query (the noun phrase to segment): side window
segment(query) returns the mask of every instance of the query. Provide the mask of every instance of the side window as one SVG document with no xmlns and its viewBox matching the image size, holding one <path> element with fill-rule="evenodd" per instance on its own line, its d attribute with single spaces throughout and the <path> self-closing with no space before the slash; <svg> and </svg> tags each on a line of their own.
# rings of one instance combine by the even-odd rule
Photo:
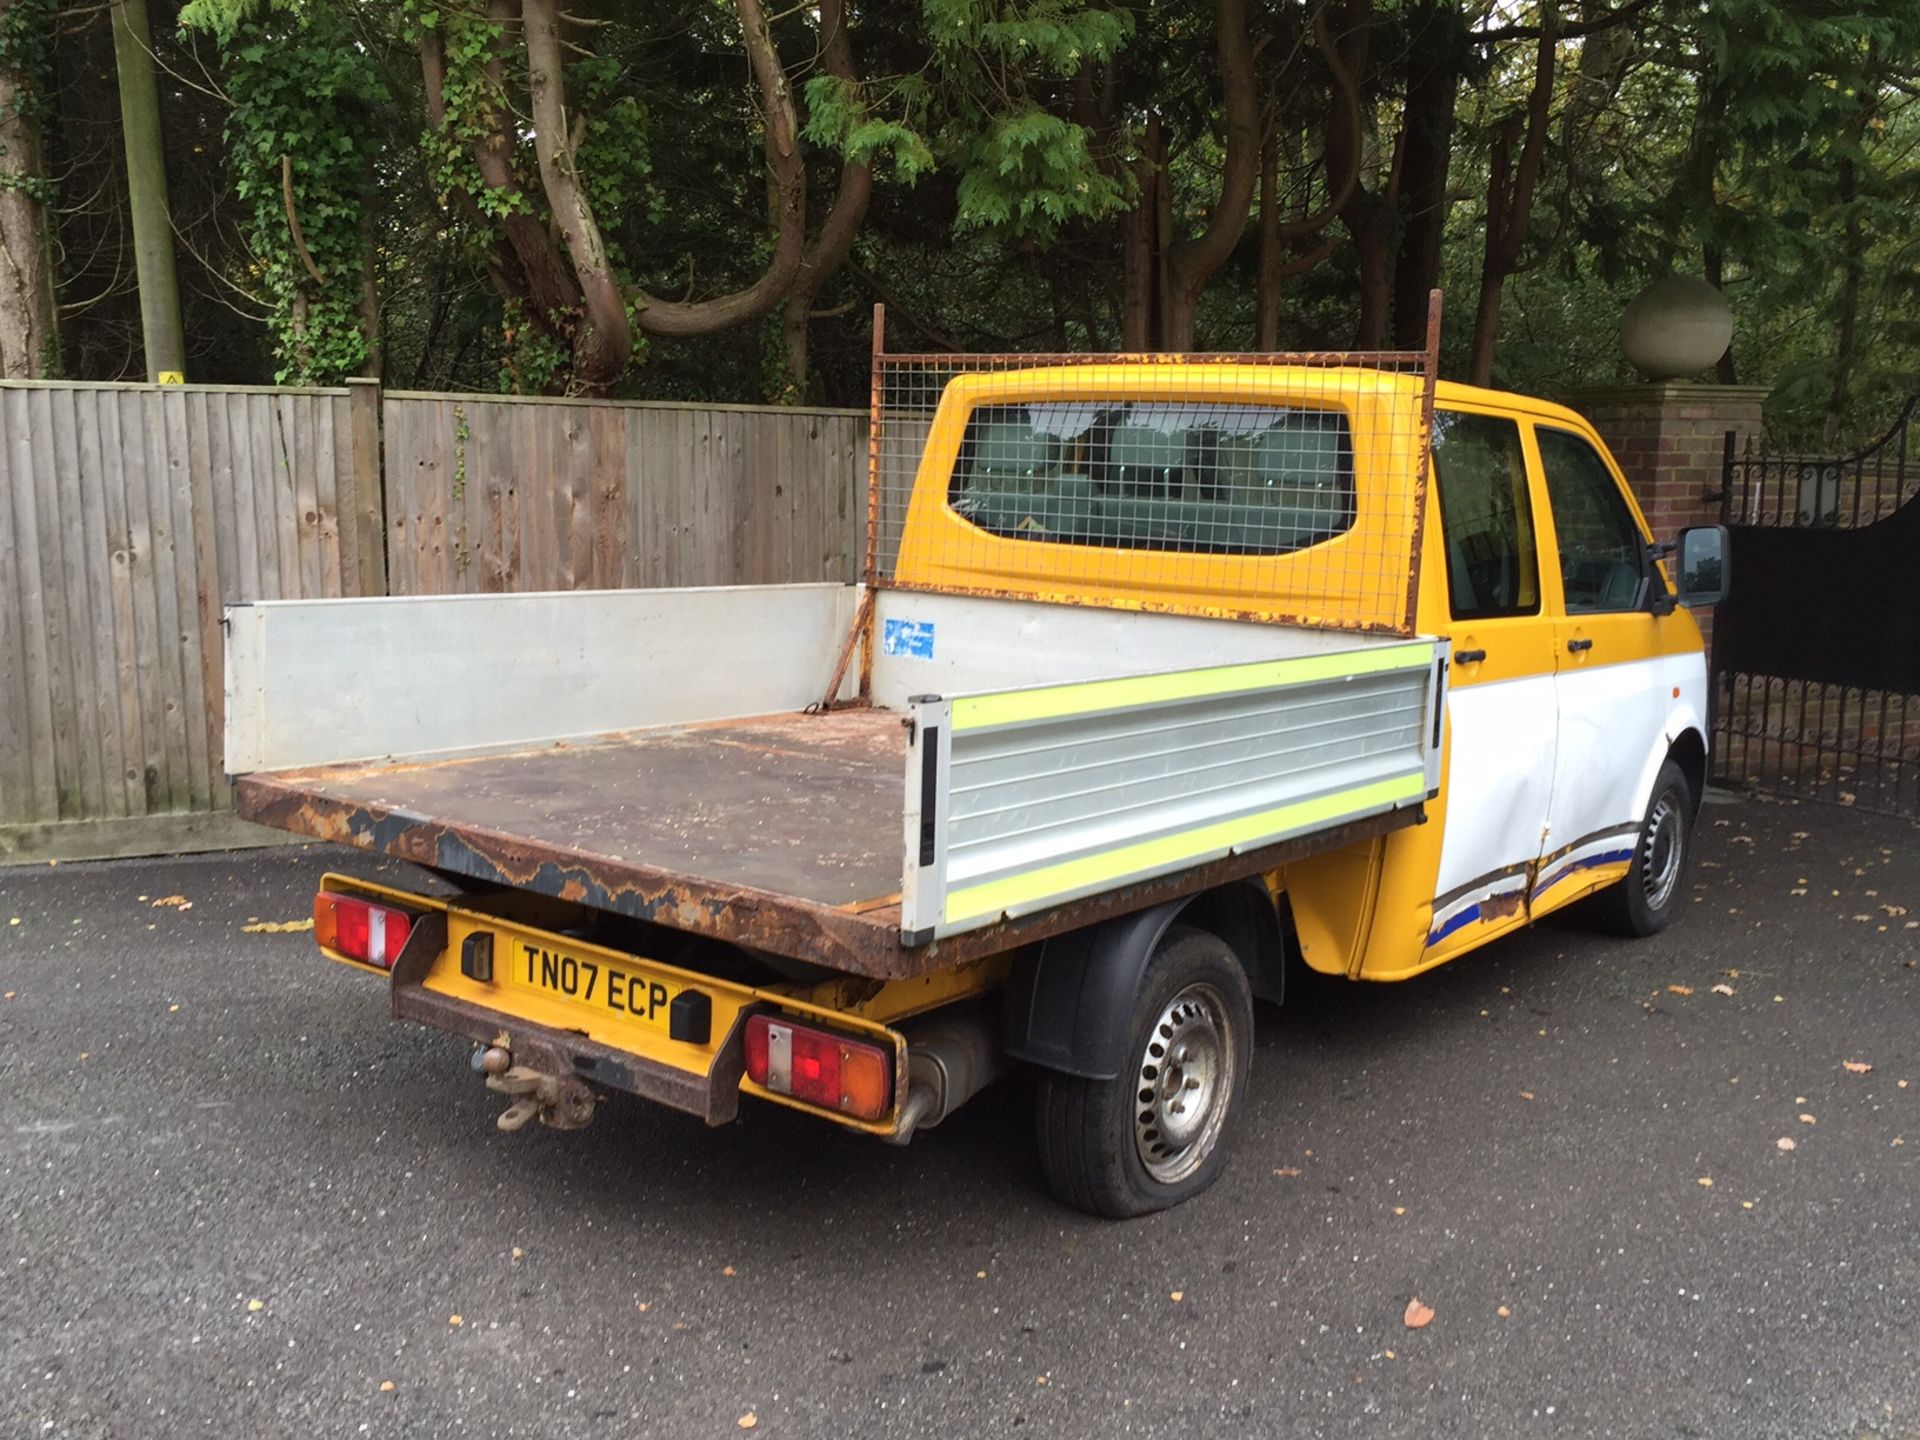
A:
<svg viewBox="0 0 1920 1440">
<path fill-rule="evenodd" d="M 1434 415 L 1433 460 L 1445 543 L 1451 612 L 1456 621 L 1536 614 L 1540 603 L 1536 546 L 1526 467 L 1517 423 L 1509 419 L 1439 410 Z"/>
<path fill-rule="evenodd" d="M 1566 611 L 1571 614 L 1633 610 L 1644 604 L 1644 582 L 1648 572 L 1647 543 L 1606 463 L 1588 442 L 1572 432 L 1540 426 L 1535 428 L 1558 541 Z"/>
</svg>

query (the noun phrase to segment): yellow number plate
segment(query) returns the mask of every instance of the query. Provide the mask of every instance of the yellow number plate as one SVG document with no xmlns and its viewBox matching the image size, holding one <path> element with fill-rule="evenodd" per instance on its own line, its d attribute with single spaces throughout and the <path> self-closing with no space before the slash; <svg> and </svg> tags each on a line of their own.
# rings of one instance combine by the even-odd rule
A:
<svg viewBox="0 0 1920 1440">
<path fill-rule="evenodd" d="M 496 976 L 513 986 L 533 990 L 621 1021 L 638 1021 L 666 1034 L 669 1029 L 669 1006 L 683 986 L 668 982 L 627 961 L 616 963 L 603 957 L 572 953 L 542 938 L 529 938 L 501 929 L 497 934 Z"/>
</svg>

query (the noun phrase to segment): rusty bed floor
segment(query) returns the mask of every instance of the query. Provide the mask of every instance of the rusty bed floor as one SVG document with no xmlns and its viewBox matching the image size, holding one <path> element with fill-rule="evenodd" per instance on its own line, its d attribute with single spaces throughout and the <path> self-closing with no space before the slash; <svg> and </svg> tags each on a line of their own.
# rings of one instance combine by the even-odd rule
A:
<svg viewBox="0 0 1920 1440">
<path fill-rule="evenodd" d="M 429 761 L 349 764 L 242 779 L 240 813 L 286 828 L 476 874 L 513 869 L 517 857 L 552 862 L 577 857 L 590 869 L 629 869 L 694 878 L 713 888 L 753 890 L 839 909 L 898 898 L 903 850 L 905 735 L 899 713 L 848 709 L 825 715 L 785 714 L 628 732 L 507 753 Z M 485 858 L 484 867 L 460 863 L 470 850 Z"/>
</svg>

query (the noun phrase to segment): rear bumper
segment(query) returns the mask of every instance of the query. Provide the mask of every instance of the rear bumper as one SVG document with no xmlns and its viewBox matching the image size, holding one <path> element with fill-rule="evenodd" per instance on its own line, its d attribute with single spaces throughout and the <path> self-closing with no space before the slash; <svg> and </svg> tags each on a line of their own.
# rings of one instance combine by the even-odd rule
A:
<svg viewBox="0 0 1920 1440">
<path fill-rule="evenodd" d="M 427 989 L 419 980 L 404 981 L 397 966 L 390 994 L 392 1016 L 463 1036 L 481 1045 L 499 1045 L 511 1052 L 516 1063 L 556 1076 L 572 1075 L 592 1085 L 622 1090 L 701 1118 L 709 1125 L 723 1125 L 736 1118 L 744 1069 L 743 1011 L 719 1044 L 712 1067 L 703 1075 L 605 1045 L 578 1033 L 559 1030 L 515 1018 L 468 1001 Z"/>
</svg>

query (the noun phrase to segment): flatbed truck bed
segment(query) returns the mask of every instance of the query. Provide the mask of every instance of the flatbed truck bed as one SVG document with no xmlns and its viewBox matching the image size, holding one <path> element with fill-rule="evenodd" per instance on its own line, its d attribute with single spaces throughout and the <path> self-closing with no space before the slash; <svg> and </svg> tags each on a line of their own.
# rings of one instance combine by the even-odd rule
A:
<svg viewBox="0 0 1920 1440">
<path fill-rule="evenodd" d="M 850 709 L 820 714 L 780 714 L 605 736 L 532 750 L 428 762 L 348 765 L 243 777 L 236 786 L 237 813 L 256 823 L 402 858 L 472 881 L 506 886 L 882 980 L 913 978 L 1382 834 L 1418 819 L 1415 809 L 1391 810 L 918 947 L 901 940 L 899 849 L 904 806 L 900 778 L 907 745 L 902 716 L 886 710 Z"/>
</svg>

